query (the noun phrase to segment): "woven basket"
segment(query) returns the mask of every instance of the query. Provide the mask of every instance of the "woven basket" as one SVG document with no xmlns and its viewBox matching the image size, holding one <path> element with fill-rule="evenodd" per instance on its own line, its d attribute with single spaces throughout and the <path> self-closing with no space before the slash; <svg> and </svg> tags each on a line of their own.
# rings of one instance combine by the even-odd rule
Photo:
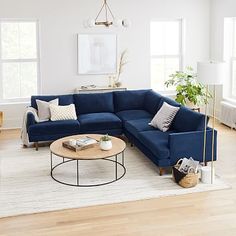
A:
<svg viewBox="0 0 236 236">
<path fill-rule="evenodd" d="M 174 181 L 182 187 L 187 188 L 195 187 L 198 183 L 199 181 L 199 177 L 198 173 L 190 173 L 186 174 L 179 171 L 178 169 L 182 160 L 181 158 L 176 165 L 172 168 L 172 173 Z"/>
</svg>

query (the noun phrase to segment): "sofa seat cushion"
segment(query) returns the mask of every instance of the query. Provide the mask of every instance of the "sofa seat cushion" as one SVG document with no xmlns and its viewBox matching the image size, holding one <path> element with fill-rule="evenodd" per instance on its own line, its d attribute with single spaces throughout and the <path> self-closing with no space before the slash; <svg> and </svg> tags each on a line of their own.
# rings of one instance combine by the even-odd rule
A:
<svg viewBox="0 0 236 236">
<path fill-rule="evenodd" d="M 154 131 L 147 131 L 141 132 L 138 134 L 138 138 L 142 144 L 146 146 L 158 159 L 164 159 L 169 158 L 170 154 L 168 142 L 169 138 L 169 134 L 173 131 L 170 131 L 164 132 L 156 130 Z"/>
<path fill-rule="evenodd" d="M 143 118 L 145 119 L 132 120 L 125 122 L 125 124 L 124 126 L 127 131 L 137 138 L 138 138 L 138 136 L 139 132 L 146 131 L 154 131 L 155 129 L 151 126 L 149 124 L 151 120 L 150 118 Z"/>
<path fill-rule="evenodd" d="M 128 110 L 124 111 L 121 111 L 116 113 L 117 116 L 124 122 L 131 120 L 144 119 L 150 119 L 148 118 L 152 119 L 153 115 L 144 110 Z"/>
<path fill-rule="evenodd" d="M 36 125 L 31 125 L 28 130 L 30 136 L 38 136 L 57 135 L 59 134 L 64 135 L 62 134 L 71 135 L 78 134 L 80 130 L 80 125 L 78 121 L 79 120 L 66 120 L 64 121 L 49 121 L 38 123 L 34 124 Z"/>
<path fill-rule="evenodd" d="M 122 128 L 122 123 L 120 119 L 114 114 L 113 113 L 109 113 L 103 112 L 105 113 L 96 113 L 84 114 L 80 115 L 78 119 L 81 125 L 81 130 L 82 132 L 86 132 L 96 130 L 103 130 L 118 129 Z"/>
</svg>

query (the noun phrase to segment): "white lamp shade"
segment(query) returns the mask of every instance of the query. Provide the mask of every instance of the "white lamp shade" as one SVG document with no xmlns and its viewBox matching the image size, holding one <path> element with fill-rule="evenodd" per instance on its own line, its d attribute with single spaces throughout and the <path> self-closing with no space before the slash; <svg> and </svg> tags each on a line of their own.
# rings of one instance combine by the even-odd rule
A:
<svg viewBox="0 0 236 236">
<path fill-rule="evenodd" d="M 225 76 L 225 63 L 223 62 L 213 62 L 209 61 L 211 62 L 198 62 L 197 65 L 197 77 L 199 82 L 206 85 L 219 85 L 223 83 L 223 80 Z"/>
</svg>

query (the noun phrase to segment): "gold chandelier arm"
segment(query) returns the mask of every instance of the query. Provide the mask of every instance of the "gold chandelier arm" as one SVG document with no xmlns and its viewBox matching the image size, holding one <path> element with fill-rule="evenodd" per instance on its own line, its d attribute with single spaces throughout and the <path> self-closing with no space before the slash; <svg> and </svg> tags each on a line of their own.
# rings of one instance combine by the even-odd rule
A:
<svg viewBox="0 0 236 236">
<path fill-rule="evenodd" d="M 107 2 L 106 5 L 114 21 L 115 18 Z"/>
<path fill-rule="evenodd" d="M 105 4 L 105 10 L 106 18 L 106 22 L 108 22 L 108 13 L 107 4 L 106 0 L 104 0 Z"/>
<path fill-rule="evenodd" d="M 98 14 L 97 13 L 97 17 L 95 19 L 96 22 L 98 18 L 106 4 L 106 1 L 104 0 L 104 2 Z"/>
</svg>

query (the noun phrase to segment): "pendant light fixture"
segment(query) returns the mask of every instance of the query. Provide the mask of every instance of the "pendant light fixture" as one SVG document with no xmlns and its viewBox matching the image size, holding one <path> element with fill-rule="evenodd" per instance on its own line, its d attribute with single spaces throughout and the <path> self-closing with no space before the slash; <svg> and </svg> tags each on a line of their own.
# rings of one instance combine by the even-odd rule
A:
<svg viewBox="0 0 236 236">
<path fill-rule="evenodd" d="M 94 19 L 89 19 L 85 21 L 84 26 L 87 27 L 103 26 L 108 27 L 113 26 L 118 27 L 122 26 L 125 27 L 129 27 L 130 25 L 130 21 L 127 19 L 123 19 L 123 20 L 116 18 L 115 17 L 109 6 L 107 2 L 107 0 L 102 0 L 104 1 L 102 6 L 98 13 L 96 18 Z M 100 15 L 104 12 L 105 14 L 105 19 L 101 21 L 99 19 Z"/>
</svg>

